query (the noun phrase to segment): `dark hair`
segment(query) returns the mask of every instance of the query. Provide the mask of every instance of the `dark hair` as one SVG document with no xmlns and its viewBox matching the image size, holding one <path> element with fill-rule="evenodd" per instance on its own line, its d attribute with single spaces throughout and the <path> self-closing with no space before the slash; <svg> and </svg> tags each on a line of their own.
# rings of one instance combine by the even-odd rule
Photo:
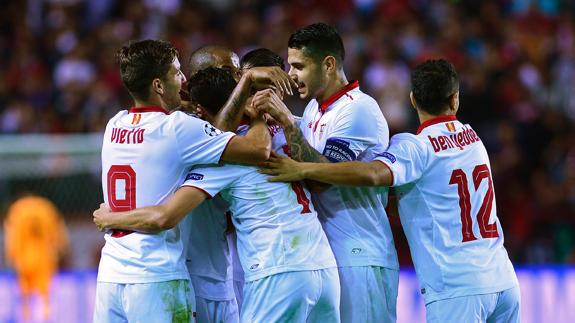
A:
<svg viewBox="0 0 575 323">
<path fill-rule="evenodd" d="M 316 23 L 299 29 L 290 36 L 287 47 L 296 49 L 303 50 L 305 54 L 317 61 L 322 60 L 327 56 L 334 56 L 338 63 L 342 63 L 345 57 L 345 51 L 342 40 L 336 29 L 328 24 L 322 23 Z"/>
<path fill-rule="evenodd" d="M 458 76 L 452 64 L 442 58 L 438 60 L 429 60 L 415 67 L 411 74 L 412 91 L 419 108 L 433 115 L 439 115 L 447 108 L 451 96 L 459 90 L 459 83 Z"/>
<path fill-rule="evenodd" d="M 266 48 L 258 48 L 247 53 L 242 57 L 240 61 L 240 65 L 242 69 L 246 69 L 254 67 L 260 67 L 277 66 L 284 70 L 285 70 L 285 66 L 284 59 L 280 56 L 274 52 Z"/>
<path fill-rule="evenodd" d="M 175 58 L 179 56 L 176 48 L 168 42 L 159 40 L 142 40 L 144 41 L 131 42 L 121 48 L 117 53 L 117 58 L 119 62 L 122 81 L 132 96 L 137 99 L 146 100 L 150 97 L 149 88 L 153 79 L 158 78 L 163 79 L 166 75 Z"/>
<path fill-rule="evenodd" d="M 190 78 L 188 82 L 188 87 L 189 93 L 192 103 L 199 104 L 211 114 L 216 115 L 226 102 L 237 84 L 232 75 L 229 71 L 221 68 L 209 67 L 199 71 Z"/>
</svg>

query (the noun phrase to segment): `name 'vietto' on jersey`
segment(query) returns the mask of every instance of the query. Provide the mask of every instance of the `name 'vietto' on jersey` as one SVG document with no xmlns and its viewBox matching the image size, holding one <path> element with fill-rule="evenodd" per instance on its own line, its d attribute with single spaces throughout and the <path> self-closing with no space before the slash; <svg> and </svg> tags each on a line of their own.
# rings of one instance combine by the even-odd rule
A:
<svg viewBox="0 0 575 323">
<path fill-rule="evenodd" d="M 104 135 L 102 151 L 102 184 L 105 203 L 114 211 L 127 211 L 137 208 L 161 204 L 166 201 L 185 179 L 187 170 L 194 165 L 218 163 L 226 146 L 234 134 L 221 132 L 206 122 L 181 112 L 174 112 L 170 114 L 160 107 L 141 107 L 121 111 L 108 122 Z M 184 260 L 180 229 L 176 227 L 156 234 L 142 234 L 134 232 L 113 230 L 106 232 L 98 274 L 98 281 L 114 283 L 147 283 L 189 278 Z"/>
</svg>

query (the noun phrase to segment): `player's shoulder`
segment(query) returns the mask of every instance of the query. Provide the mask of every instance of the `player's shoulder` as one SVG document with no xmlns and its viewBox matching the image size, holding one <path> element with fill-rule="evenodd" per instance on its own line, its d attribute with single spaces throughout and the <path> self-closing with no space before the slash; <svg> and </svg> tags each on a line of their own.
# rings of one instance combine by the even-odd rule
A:
<svg viewBox="0 0 575 323">
<path fill-rule="evenodd" d="M 174 111 L 167 115 L 169 119 L 176 123 L 205 123 L 207 122 L 203 120 L 192 114 L 187 113 L 182 111 Z"/>
<path fill-rule="evenodd" d="M 115 114 L 112 118 L 110 118 L 106 126 L 106 128 L 116 125 L 118 121 L 119 120 L 123 117 L 129 114 L 128 110 L 121 110 Z"/>
<path fill-rule="evenodd" d="M 427 146 L 421 137 L 414 134 L 405 132 L 406 133 L 399 133 L 392 136 L 390 140 L 390 145 L 400 145 L 420 150 L 426 150 Z"/>
<path fill-rule="evenodd" d="M 371 108 L 376 107 L 377 107 L 379 111 L 379 105 L 377 101 L 371 96 L 360 90 L 362 89 L 358 88 L 351 90 L 348 104 L 362 105 L 363 106 Z"/>
<path fill-rule="evenodd" d="M 129 114 L 129 111 L 127 110 L 119 110 L 109 121 L 109 122 L 113 122 Z"/>
<path fill-rule="evenodd" d="M 211 137 L 217 136 L 223 133 L 223 132 L 208 122 L 197 117 L 197 116 L 180 111 L 176 111 L 169 114 L 168 116 L 170 119 L 169 123 L 170 123 L 177 133 L 195 133 L 202 132 Z"/>
<path fill-rule="evenodd" d="M 358 89 L 351 90 L 350 96 L 346 97 L 343 101 L 338 103 L 337 112 L 338 115 L 343 117 L 346 116 L 357 118 L 359 118 L 365 122 L 371 120 L 375 121 L 376 120 L 384 117 L 376 100 L 370 96 L 362 92 Z"/>
</svg>

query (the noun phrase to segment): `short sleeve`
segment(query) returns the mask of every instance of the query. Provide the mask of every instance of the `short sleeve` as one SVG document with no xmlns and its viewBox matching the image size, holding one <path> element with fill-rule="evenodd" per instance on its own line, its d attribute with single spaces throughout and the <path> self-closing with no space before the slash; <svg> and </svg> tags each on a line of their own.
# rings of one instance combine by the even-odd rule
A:
<svg viewBox="0 0 575 323">
<path fill-rule="evenodd" d="M 375 159 L 387 165 L 393 173 L 393 181 L 392 186 L 399 186 L 417 181 L 422 175 L 426 168 L 427 162 L 427 147 L 422 143 L 412 134 L 398 134 L 392 137 L 388 150 L 378 155 Z"/>
<path fill-rule="evenodd" d="M 230 140 L 235 134 L 231 132 L 223 132 L 207 122 L 181 112 L 174 112 L 174 128 L 178 147 L 183 163 L 188 166 L 199 164 L 211 164 L 218 163 L 222 155 Z"/>
<path fill-rule="evenodd" d="M 370 106 L 360 106 L 363 104 L 367 105 L 371 103 L 365 100 L 361 100 L 350 105 L 344 108 L 341 113 L 336 119 L 331 131 L 327 135 L 327 139 L 322 154 L 332 162 L 347 161 L 355 160 L 361 154 L 366 150 L 379 144 L 384 144 L 383 149 L 387 146 L 389 134 L 389 131 L 383 115 L 375 115 L 375 113 L 381 113 L 378 107 L 376 112 Z"/>
<path fill-rule="evenodd" d="M 191 169 L 189 173 L 188 173 L 184 182 L 181 186 L 189 186 L 197 188 L 203 191 L 212 197 L 232 184 L 238 177 L 238 172 L 231 169 L 235 165 L 215 165 L 211 166 L 203 166 Z"/>
</svg>

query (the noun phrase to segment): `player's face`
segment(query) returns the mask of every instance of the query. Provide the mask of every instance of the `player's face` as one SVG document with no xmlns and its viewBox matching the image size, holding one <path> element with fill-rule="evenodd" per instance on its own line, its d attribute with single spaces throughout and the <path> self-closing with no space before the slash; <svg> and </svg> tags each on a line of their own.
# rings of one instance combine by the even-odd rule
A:
<svg viewBox="0 0 575 323">
<path fill-rule="evenodd" d="M 213 53 L 216 63 L 214 67 L 221 68 L 229 71 L 237 82 L 241 78 L 240 72 L 239 57 L 234 53 L 230 51 L 218 51 Z"/>
<path fill-rule="evenodd" d="M 298 85 L 299 98 L 304 99 L 316 98 L 324 91 L 326 82 L 324 82 L 325 76 L 321 64 L 315 61 L 310 57 L 304 54 L 304 50 L 288 48 L 288 62 L 290 66 L 289 75 Z"/>
<path fill-rule="evenodd" d="M 181 70 L 181 66 L 177 56 L 172 63 L 163 81 L 164 89 L 163 99 L 167 106 L 169 110 L 175 109 L 181 105 L 181 101 L 180 92 L 182 85 L 186 80 L 185 76 Z"/>
</svg>

